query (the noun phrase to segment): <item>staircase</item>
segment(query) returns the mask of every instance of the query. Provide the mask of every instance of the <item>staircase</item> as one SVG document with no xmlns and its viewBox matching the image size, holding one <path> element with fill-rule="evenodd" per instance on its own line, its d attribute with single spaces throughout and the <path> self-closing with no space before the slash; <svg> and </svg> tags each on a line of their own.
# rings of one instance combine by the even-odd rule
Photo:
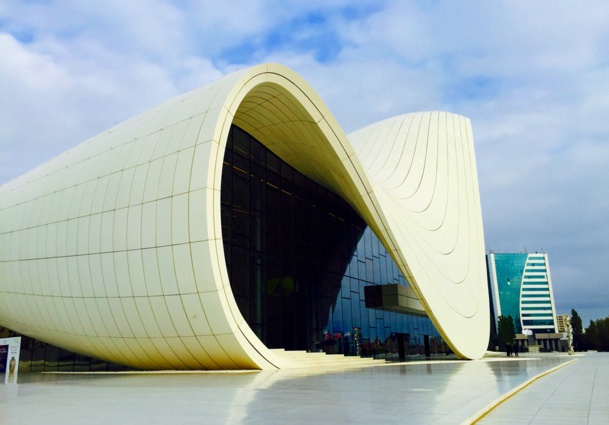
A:
<svg viewBox="0 0 609 425">
<path fill-rule="evenodd" d="M 385 359 L 362 358 L 357 356 L 345 356 L 341 354 L 326 354 L 322 352 L 288 351 L 281 349 L 270 349 L 276 356 L 288 361 L 292 365 L 290 368 L 332 369 L 356 368 L 373 366 L 385 364 Z"/>
</svg>

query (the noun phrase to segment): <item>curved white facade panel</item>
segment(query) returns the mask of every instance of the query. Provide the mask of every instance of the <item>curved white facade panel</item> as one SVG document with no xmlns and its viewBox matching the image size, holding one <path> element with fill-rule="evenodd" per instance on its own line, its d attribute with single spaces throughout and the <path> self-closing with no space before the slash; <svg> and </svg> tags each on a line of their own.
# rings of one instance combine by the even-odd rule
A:
<svg viewBox="0 0 609 425">
<path fill-rule="evenodd" d="M 484 256 L 484 244 L 476 167 L 470 121 L 464 117 L 443 112 L 427 112 L 400 116 L 385 120 L 349 135 L 373 184 L 397 247 L 394 256 L 439 331 L 454 344 L 453 349 L 463 357 L 477 358 L 482 356 L 487 344 L 481 347 L 480 337 L 489 333 L 489 303 L 485 263 L 479 259 Z"/>
<path fill-rule="evenodd" d="M 270 63 L 232 74 L 212 84 L 169 101 L 152 110 L 106 131 L 0 188 L 0 324 L 27 335 L 82 354 L 144 369 L 217 369 L 290 367 L 262 344 L 244 320 L 235 303 L 225 265 L 220 220 L 220 193 L 223 156 L 230 125 L 237 124 L 298 170 L 343 197 L 358 211 L 394 258 L 449 345 L 464 358 L 481 358 L 488 340 L 489 317 L 480 206 L 471 132 L 468 119 L 445 113 L 413 114 L 386 120 L 352 135 L 358 155 L 321 99 L 297 74 L 286 68 Z"/>
</svg>

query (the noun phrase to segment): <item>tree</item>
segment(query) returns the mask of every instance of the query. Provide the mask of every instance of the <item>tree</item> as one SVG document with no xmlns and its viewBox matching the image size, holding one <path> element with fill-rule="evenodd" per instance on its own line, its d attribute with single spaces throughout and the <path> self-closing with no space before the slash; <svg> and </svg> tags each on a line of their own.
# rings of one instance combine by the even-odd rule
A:
<svg viewBox="0 0 609 425">
<path fill-rule="evenodd" d="M 515 331 L 513 318 L 509 314 L 507 317 L 502 315 L 498 317 L 498 333 L 501 349 L 505 350 L 506 346 L 506 342 L 512 344 L 515 338 Z"/>
<path fill-rule="evenodd" d="M 583 340 L 584 344 L 586 350 L 596 350 L 597 341 L 598 335 L 596 324 L 593 320 L 590 320 L 589 326 L 586 328 Z"/>
<path fill-rule="evenodd" d="M 597 325 L 598 335 L 598 343 L 597 350 L 606 352 L 609 351 L 609 316 L 603 319 L 599 319 L 596 321 Z"/>
<path fill-rule="evenodd" d="M 583 344 L 583 327 L 582 320 L 578 313 L 575 309 L 571 309 L 571 322 L 573 337 L 573 345 L 575 351 L 581 351 L 584 349 Z"/>
<path fill-rule="evenodd" d="M 609 317 L 602 319 L 598 319 L 594 321 L 591 320 L 589 325 L 586 329 L 584 341 L 587 349 L 602 351 L 609 351 Z"/>
</svg>

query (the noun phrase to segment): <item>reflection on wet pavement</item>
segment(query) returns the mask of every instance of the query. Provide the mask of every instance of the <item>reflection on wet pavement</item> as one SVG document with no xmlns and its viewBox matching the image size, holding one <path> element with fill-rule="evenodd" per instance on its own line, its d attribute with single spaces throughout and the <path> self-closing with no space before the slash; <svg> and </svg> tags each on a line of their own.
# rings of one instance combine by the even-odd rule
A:
<svg viewBox="0 0 609 425">
<path fill-rule="evenodd" d="M 302 423 L 325 421 L 333 423 L 413 423 L 420 424 L 443 423 L 459 423 L 470 418 L 501 395 L 543 372 L 574 358 L 566 355 L 546 355 L 537 357 L 504 358 L 488 358 L 478 361 L 445 361 L 398 363 L 342 371 L 284 370 L 273 372 L 133 374 L 20 374 L 20 384 L 0 386 L 0 424 L 99 424 L 104 423 L 127 424 L 149 424 Z"/>
</svg>

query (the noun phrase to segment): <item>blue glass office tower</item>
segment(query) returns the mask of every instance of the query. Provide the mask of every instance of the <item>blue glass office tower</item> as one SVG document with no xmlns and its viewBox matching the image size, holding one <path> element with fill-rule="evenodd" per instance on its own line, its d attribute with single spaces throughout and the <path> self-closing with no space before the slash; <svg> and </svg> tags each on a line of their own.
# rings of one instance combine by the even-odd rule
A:
<svg viewBox="0 0 609 425">
<path fill-rule="evenodd" d="M 553 349 L 553 336 L 557 332 L 556 317 L 548 257 L 546 253 L 495 253 L 491 252 L 487 257 L 490 287 L 495 316 L 495 324 L 496 328 L 499 315 L 510 316 L 514 319 L 516 334 L 528 333 L 524 330 L 530 330 L 543 348 Z"/>
</svg>

